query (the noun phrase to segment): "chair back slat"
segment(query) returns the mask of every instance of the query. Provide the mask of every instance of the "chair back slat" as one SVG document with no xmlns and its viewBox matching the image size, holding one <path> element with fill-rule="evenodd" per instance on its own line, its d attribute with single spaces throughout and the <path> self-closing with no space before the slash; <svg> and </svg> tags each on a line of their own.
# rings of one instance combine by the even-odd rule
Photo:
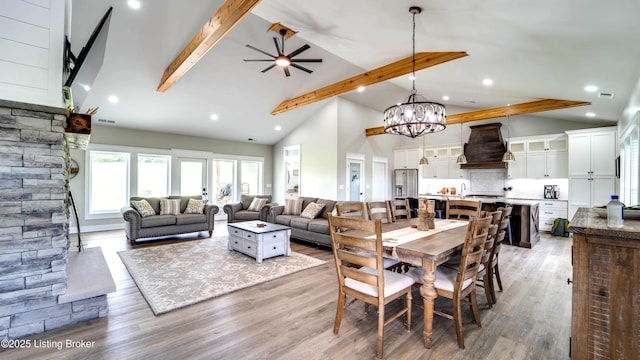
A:
<svg viewBox="0 0 640 360">
<path fill-rule="evenodd" d="M 481 210 L 481 202 L 478 201 L 464 200 L 449 199 L 446 203 L 446 216 L 449 218 L 466 219 L 479 218 Z"/>
<path fill-rule="evenodd" d="M 471 219 L 467 229 L 468 229 L 462 251 L 461 260 L 456 282 L 456 286 L 462 287 L 465 280 L 471 279 L 475 280 L 477 276 L 477 272 L 482 256 L 485 242 L 488 236 L 488 231 L 492 217 L 485 217 L 483 218 L 479 218 Z"/>
<path fill-rule="evenodd" d="M 374 220 L 379 219 L 383 222 L 389 223 L 393 221 L 390 208 L 389 203 L 385 201 L 378 202 L 366 202 L 367 213 L 370 220 Z"/>
<path fill-rule="evenodd" d="M 403 220 L 411 218 L 411 210 L 408 199 L 398 199 L 394 200 L 389 200 L 389 205 L 391 212 L 391 217 L 393 221 Z"/>
<path fill-rule="evenodd" d="M 347 217 L 351 217 L 365 219 L 366 215 L 365 204 L 362 202 L 347 202 L 345 203 L 337 203 L 335 207 L 336 209 L 337 216 Z"/>
</svg>

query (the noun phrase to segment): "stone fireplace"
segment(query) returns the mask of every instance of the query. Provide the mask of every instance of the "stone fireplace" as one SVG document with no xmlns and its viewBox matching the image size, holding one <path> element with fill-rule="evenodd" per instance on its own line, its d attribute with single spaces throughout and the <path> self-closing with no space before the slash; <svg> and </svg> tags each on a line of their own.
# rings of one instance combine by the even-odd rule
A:
<svg viewBox="0 0 640 360">
<path fill-rule="evenodd" d="M 106 316 L 108 308 L 106 295 L 65 302 L 64 296 L 68 288 L 67 266 L 70 252 L 78 251 L 74 246 L 70 249 L 69 226 L 69 187 L 68 176 L 69 146 L 65 136 L 66 109 L 0 100 L 0 339 L 10 339 L 23 337 L 99 317 Z"/>
</svg>

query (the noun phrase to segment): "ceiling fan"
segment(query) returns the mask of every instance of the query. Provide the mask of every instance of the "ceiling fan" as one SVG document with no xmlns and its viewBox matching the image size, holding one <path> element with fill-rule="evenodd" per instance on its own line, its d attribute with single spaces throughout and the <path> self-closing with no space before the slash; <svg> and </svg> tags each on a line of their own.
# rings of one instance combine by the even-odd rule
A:
<svg viewBox="0 0 640 360">
<path fill-rule="evenodd" d="M 250 45 L 245 46 L 259 52 L 272 58 L 270 59 L 244 59 L 245 62 L 272 62 L 274 63 L 260 72 L 264 73 L 276 66 L 280 66 L 287 77 L 290 76 L 289 66 L 299 69 L 308 73 L 312 73 L 313 71 L 305 67 L 299 65 L 296 63 L 321 63 L 323 59 L 292 59 L 296 56 L 310 48 L 309 44 L 306 44 L 288 54 L 285 54 L 285 37 L 288 31 L 284 28 L 280 28 L 279 33 L 281 36 L 281 44 L 275 36 L 273 38 L 276 49 L 277 55 L 273 55 Z"/>
</svg>

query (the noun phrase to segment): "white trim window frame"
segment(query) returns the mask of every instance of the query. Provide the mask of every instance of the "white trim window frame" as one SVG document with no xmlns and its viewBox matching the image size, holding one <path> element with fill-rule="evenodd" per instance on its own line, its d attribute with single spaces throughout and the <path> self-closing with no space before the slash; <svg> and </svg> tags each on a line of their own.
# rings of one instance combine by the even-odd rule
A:
<svg viewBox="0 0 640 360">
<path fill-rule="evenodd" d="M 120 208 L 128 203 L 130 195 L 131 171 L 131 154 L 127 152 L 123 152 L 99 150 L 87 150 L 86 194 L 87 204 L 85 211 L 85 219 L 95 219 L 112 218 L 120 216 Z M 98 168 L 94 161 L 100 157 L 105 160 L 110 157 L 114 159 L 112 166 L 106 166 Z M 115 165 L 122 160 L 125 166 L 121 167 Z M 107 165 L 108 161 L 101 161 L 103 163 Z M 109 201 L 99 201 L 101 200 L 110 199 Z M 98 203 L 104 204 L 98 207 Z M 113 206 L 105 205 L 111 203 Z"/>
</svg>

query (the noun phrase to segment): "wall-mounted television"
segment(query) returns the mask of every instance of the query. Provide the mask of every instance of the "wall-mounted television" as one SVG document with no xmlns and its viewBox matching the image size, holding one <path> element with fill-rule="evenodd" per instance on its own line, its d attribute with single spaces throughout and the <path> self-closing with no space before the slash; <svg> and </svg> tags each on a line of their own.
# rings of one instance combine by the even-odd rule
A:
<svg viewBox="0 0 640 360">
<path fill-rule="evenodd" d="M 65 82 L 63 91 L 67 108 L 70 105 L 75 105 L 76 109 L 82 106 L 102 66 L 104 59 L 109 29 L 111 14 L 113 7 L 110 7 L 95 28 L 86 44 L 81 50 L 77 57 L 70 51 L 70 43 L 66 40 L 65 63 L 70 70 L 69 75 Z M 72 94 L 67 94 L 69 88 Z"/>
</svg>

